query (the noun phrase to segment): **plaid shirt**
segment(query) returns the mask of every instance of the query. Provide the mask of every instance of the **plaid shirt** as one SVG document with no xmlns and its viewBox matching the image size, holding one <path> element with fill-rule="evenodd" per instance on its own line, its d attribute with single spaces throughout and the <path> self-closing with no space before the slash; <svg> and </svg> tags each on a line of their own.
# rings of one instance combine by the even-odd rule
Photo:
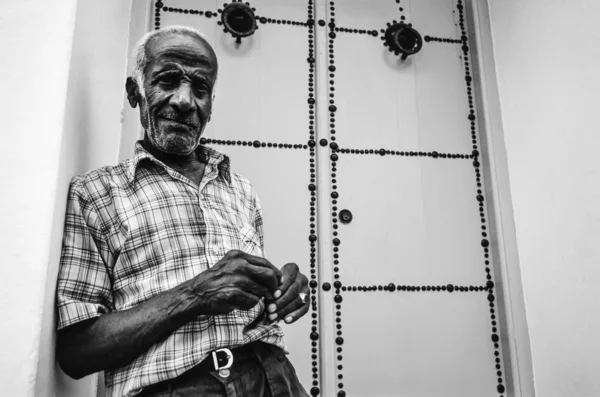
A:
<svg viewBox="0 0 600 397">
<path fill-rule="evenodd" d="M 216 150 L 201 145 L 197 151 L 206 164 L 205 173 L 199 187 L 151 155 L 137 142 L 134 158 L 75 177 L 70 188 L 57 287 L 58 329 L 110 312 L 129 309 L 164 291 L 168 290 L 210 268 L 230 250 L 237 249 L 263 257 L 263 226 L 261 206 L 257 194 L 248 180 L 236 173 L 230 172 L 229 158 Z M 268 324 L 261 317 L 252 328 L 245 328 L 264 312 L 263 301 L 249 311 L 236 310 L 227 315 L 201 316 L 175 330 L 170 336 L 154 345 L 128 365 L 104 373 L 108 397 L 135 396 L 146 386 L 176 377 L 200 362 L 213 350 L 224 347 L 234 347 L 258 340 L 276 345 L 287 351 L 281 328 L 275 324 Z"/>
</svg>

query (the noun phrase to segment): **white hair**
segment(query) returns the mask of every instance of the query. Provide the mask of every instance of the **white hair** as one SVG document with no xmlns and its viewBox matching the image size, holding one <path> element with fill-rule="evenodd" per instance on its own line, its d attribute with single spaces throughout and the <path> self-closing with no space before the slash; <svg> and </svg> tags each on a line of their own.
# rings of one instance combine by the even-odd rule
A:
<svg viewBox="0 0 600 397">
<path fill-rule="evenodd" d="M 132 73 L 132 77 L 136 82 L 140 91 L 141 96 L 145 99 L 145 91 L 144 84 L 145 80 L 144 71 L 148 61 L 146 51 L 146 46 L 149 41 L 154 38 L 159 38 L 171 34 L 186 35 L 200 40 L 209 43 L 205 36 L 199 31 L 197 29 L 186 26 L 176 25 L 171 25 L 166 27 L 148 32 L 137 43 L 132 52 L 132 58 L 134 62 Z M 216 72 L 212 93 L 213 102 L 215 96 L 218 73 L 218 69 Z"/>
</svg>

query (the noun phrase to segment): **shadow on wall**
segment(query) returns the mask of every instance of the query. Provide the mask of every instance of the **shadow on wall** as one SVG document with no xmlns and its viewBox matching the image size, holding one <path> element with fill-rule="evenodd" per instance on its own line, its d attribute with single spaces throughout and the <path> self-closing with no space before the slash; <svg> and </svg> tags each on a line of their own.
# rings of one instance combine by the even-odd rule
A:
<svg viewBox="0 0 600 397">
<path fill-rule="evenodd" d="M 93 375 L 78 381 L 71 379 L 61 371 L 55 360 L 56 323 L 55 298 L 56 278 L 61 248 L 63 227 L 69 183 L 73 176 L 101 166 L 116 163 L 121 132 L 121 112 L 124 101 L 124 86 L 127 55 L 131 1 L 107 0 L 101 2 L 78 2 L 64 116 L 64 124 L 51 245 L 47 276 L 42 326 L 39 348 L 39 359 L 35 391 L 35 397 L 59 396 L 64 397 L 90 397 L 96 395 L 97 376 Z"/>
</svg>

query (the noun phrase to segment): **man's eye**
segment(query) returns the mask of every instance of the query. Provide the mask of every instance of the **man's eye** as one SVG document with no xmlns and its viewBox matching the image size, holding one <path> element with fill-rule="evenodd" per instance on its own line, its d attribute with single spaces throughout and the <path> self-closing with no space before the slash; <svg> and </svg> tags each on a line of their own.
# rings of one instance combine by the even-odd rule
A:
<svg viewBox="0 0 600 397">
<path fill-rule="evenodd" d="M 165 76 L 161 76 L 158 80 L 158 81 L 161 85 L 168 86 L 172 86 L 176 85 L 177 81 L 177 77 L 175 76 L 171 76 L 167 75 Z"/>
<path fill-rule="evenodd" d="M 200 84 L 195 86 L 195 90 L 198 92 L 208 92 L 208 86 L 204 84 Z"/>
</svg>

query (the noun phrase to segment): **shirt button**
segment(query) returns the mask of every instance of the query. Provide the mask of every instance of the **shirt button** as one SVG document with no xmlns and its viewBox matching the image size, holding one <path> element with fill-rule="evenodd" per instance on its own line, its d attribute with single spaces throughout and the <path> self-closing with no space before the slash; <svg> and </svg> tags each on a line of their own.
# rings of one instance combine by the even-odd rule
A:
<svg viewBox="0 0 600 397">
<path fill-rule="evenodd" d="M 218 254 L 219 253 L 219 249 L 217 247 L 213 247 L 213 249 L 212 249 L 214 254 Z"/>
</svg>

